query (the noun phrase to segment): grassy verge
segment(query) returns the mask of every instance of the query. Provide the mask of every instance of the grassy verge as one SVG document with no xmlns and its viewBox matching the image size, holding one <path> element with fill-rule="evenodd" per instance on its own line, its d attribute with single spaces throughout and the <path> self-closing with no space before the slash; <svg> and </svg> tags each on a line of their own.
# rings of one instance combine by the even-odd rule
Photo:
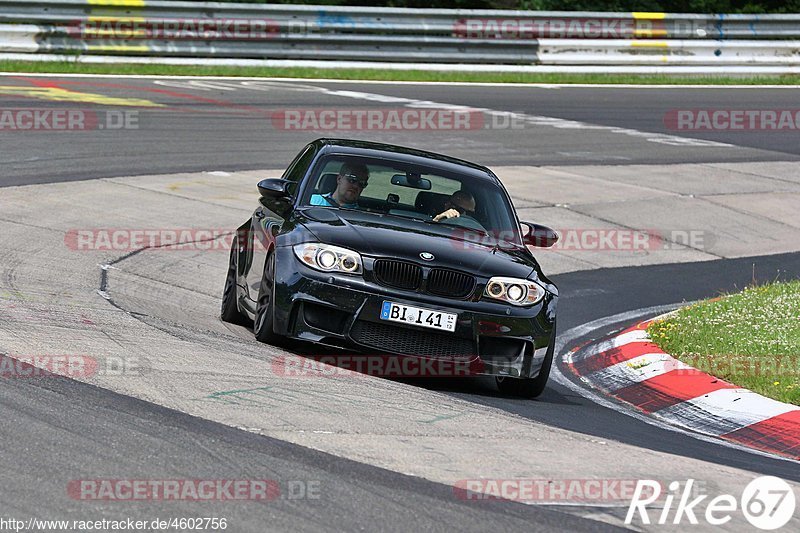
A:
<svg viewBox="0 0 800 533">
<path fill-rule="evenodd" d="M 800 280 L 750 287 L 741 292 L 702 302 L 679 310 L 674 316 L 651 325 L 648 329 L 651 338 L 664 350 L 683 362 L 730 382 L 780 401 L 800 405 Z"/>
<path fill-rule="evenodd" d="M 748 78 L 730 77 L 680 77 L 657 75 L 567 74 L 438 72 L 414 70 L 346 69 L 284 68 L 249 67 L 148 65 L 120 64 L 116 65 L 76 63 L 71 61 L 51 62 L 0 61 L 0 71 L 6 72 L 141 75 L 198 76 L 265 77 L 346 79 L 393 81 L 442 82 L 542 83 L 563 84 L 633 84 L 748 85 L 800 85 L 800 75 L 770 76 Z"/>
</svg>

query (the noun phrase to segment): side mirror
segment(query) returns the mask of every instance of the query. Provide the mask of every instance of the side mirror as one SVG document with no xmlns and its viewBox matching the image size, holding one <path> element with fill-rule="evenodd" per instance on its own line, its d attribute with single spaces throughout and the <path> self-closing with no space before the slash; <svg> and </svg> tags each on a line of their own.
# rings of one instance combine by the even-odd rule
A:
<svg viewBox="0 0 800 533">
<path fill-rule="evenodd" d="M 268 178 L 260 181 L 257 185 L 259 191 L 262 197 L 272 198 L 276 199 L 289 197 L 290 195 L 288 188 L 291 183 L 290 181 L 278 178 Z"/>
<path fill-rule="evenodd" d="M 549 227 L 527 222 L 520 222 L 523 229 L 527 227 L 528 231 L 527 233 L 523 231 L 523 243 L 529 246 L 540 247 L 551 247 L 559 241 L 559 236 L 557 232 Z"/>
</svg>

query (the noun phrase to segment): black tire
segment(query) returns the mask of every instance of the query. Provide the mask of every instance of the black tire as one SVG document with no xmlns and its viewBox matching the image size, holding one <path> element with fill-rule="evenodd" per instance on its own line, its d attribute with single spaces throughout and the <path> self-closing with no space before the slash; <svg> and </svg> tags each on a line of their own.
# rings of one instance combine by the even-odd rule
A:
<svg viewBox="0 0 800 533">
<path fill-rule="evenodd" d="M 222 321 L 239 325 L 248 326 L 252 323 L 246 315 L 240 311 L 238 305 L 237 290 L 236 286 L 237 262 L 236 256 L 238 252 L 238 237 L 234 237 L 231 247 L 228 269 L 222 297 L 220 317 Z"/>
<path fill-rule="evenodd" d="M 275 256 L 275 252 L 270 252 L 266 258 L 264 270 L 259 288 L 258 298 L 254 324 L 254 333 L 257 340 L 264 343 L 277 344 L 282 338 L 274 332 L 274 302 L 273 298 L 274 288 Z"/>
<path fill-rule="evenodd" d="M 539 396 L 544 392 L 549 376 L 554 355 L 555 337 L 555 324 L 552 335 L 539 375 L 535 378 L 515 378 L 500 376 L 496 376 L 496 383 L 501 393 L 507 395 L 528 398 L 535 398 Z"/>
</svg>

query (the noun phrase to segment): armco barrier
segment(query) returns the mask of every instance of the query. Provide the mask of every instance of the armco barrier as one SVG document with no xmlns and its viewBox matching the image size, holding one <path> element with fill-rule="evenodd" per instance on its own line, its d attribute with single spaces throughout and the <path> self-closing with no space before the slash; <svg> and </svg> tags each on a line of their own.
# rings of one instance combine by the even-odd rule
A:
<svg viewBox="0 0 800 533">
<path fill-rule="evenodd" d="M 538 53 L 539 64 L 550 65 L 698 65 L 723 65 L 727 66 L 744 65 L 778 66 L 783 65 L 800 65 L 800 41 L 727 41 L 721 42 L 697 40 L 636 41 L 618 40 L 604 40 L 540 39 Z"/>
<path fill-rule="evenodd" d="M 0 50 L 7 52 L 28 52 L 33 53 L 39 51 L 39 46 L 36 39 L 41 30 L 38 26 L 26 24 L 12 25 L 4 25 L 0 24 Z"/>
<path fill-rule="evenodd" d="M 0 53 L 32 53 L 66 55 L 145 56 L 160 58 L 184 58 L 311 60 L 502 65 L 574 65 L 799 66 L 800 62 L 800 15 L 725 15 L 632 13 L 554 12 L 380 8 L 187 2 L 157 0 L 52 0 L 34 1 L 0 0 Z"/>
</svg>

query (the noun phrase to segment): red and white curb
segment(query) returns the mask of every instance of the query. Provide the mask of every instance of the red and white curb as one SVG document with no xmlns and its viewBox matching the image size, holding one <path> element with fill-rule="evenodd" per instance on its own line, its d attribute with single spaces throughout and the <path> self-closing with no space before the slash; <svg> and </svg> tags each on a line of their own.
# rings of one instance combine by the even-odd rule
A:
<svg viewBox="0 0 800 533">
<path fill-rule="evenodd" d="M 565 361 L 567 368 L 584 382 L 608 395 L 633 406 L 639 411 L 668 424 L 795 460 L 800 460 L 800 407 L 770 399 L 698 370 L 677 360 L 657 347 L 648 336 L 646 327 L 662 316 L 637 324 L 603 341 L 583 347 L 567 355 Z"/>
</svg>

